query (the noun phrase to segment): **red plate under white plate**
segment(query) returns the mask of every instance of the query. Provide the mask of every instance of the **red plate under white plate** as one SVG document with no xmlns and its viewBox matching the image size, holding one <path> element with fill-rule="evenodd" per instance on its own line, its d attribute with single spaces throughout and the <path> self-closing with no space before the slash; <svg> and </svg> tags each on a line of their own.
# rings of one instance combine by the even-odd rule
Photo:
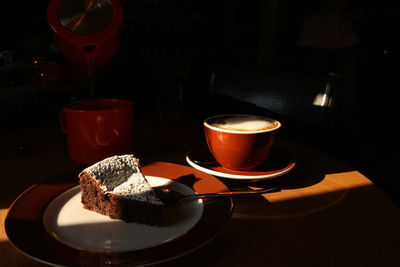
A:
<svg viewBox="0 0 400 267">
<path fill-rule="evenodd" d="M 32 186 L 19 196 L 11 206 L 5 221 L 5 229 L 11 243 L 24 254 L 38 261 L 57 266 L 104 265 L 110 264 L 123 265 L 149 265 L 169 260 L 186 254 L 202 246 L 218 234 L 224 227 L 231 217 L 233 205 L 230 198 L 224 198 L 217 201 L 197 200 L 185 204 L 172 209 L 172 219 L 164 226 L 156 227 L 124 222 L 116 220 L 85 210 L 80 203 L 80 195 L 77 177 L 79 171 L 75 170 L 52 178 Z M 227 187 L 215 177 L 186 166 L 163 162 L 156 162 L 143 166 L 142 171 L 153 185 L 168 185 L 183 193 L 207 193 L 228 191 Z M 185 213 L 183 209 L 189 212 L 190 216 Z"/>
</svg>

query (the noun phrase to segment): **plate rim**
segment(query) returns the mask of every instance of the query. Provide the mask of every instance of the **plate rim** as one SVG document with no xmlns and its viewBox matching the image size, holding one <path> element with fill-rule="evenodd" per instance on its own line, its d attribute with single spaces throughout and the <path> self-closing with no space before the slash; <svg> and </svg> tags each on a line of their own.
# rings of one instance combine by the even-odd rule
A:
<svg viewBox="0 0 400 267">
<path fill-rule="evenodd" d="M 54 238 L 45 229 L 43 222 L 43 216 L 47 207 L 57 196 L 79 184 L 77 179 L 72 179 L 77 170 L 53 176 L 43 182 L 32 185 L 20 194 L 9 207 L 4 223 L 5 231 L 10 243 L 19 251 L 26 256 L 39 262 L 57 266 L 71 266 L 80 264 L 84 261 L 96 264 L 128 264 L 136 266 L 147 266 L 171 260 L 188 254 L 200 248 L 215 238 L 219 233 L 223 231 L 232 216 L 233 210 L 233 202 L 231 198 L 224 198 L 217 201 L 204 201 L 203 213 L 196 225 L 183 235 L 163 244 L 157 246 L 135 251 L 115 252 L 97 252 L 77 249 L 64 244 Z M 228 190 L 226 186 L 216 178 L 185 165 L 167 162 L 152 162 L 146 174 L 146 165 L 142 167 L 144 174 L 168 179 L 172 178 L 155 173 L 164 167 L 169 170 L 176 169 L 177 173 L 188 173 L 193 174 L 200 179 L 203 187 L 207 181 L 218 182 L 221 190 Z M 48 195 L 36 203 L 36 213 L 30 212 L 25 216 L 22 210 L 33 195 L 48 191 Z M 29 232 L 33 241 L 26 242 L 26 236 L 20 236 Z M 54 182 L 53 191 L 49 191 L 49 183 Z M 212 216 L 215 212 L 219 215 L 217 220 Z M 29 248 L 35 241 L 40 244 Z M 202 189 L 194 188 L 197 192 L 201 193 Z M 21 231 L 15 231 L 23 229 L 20 227 L 29 227 Z M 58 177 L 61 181 L 57 182 Z M 208 229 L 209 225 L 213 228 Z"/>
</svg>

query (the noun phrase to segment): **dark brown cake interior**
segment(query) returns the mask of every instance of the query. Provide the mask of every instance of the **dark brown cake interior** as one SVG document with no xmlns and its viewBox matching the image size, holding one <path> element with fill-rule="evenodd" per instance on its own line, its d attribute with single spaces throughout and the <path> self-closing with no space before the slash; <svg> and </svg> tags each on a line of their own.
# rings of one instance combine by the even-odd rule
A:
<svg viewBox="0 0 400 267">
<path fill-rule="evenodd" d="M 137 159 L 130 155 L 109 158 L 102 162 L 97 163 L 86 169 L 80 173 L 79 177 L 82 196 L 81 200 L 84 208 L 110 217 L 114 219 L 120 219 L 129 222 L 133 222 L 151 225 L 157 225 L 162 224 L 164 215 L 164 205 L 157 197 L 145 178 L 141 173 L 138 164 Z"/>
</svg>

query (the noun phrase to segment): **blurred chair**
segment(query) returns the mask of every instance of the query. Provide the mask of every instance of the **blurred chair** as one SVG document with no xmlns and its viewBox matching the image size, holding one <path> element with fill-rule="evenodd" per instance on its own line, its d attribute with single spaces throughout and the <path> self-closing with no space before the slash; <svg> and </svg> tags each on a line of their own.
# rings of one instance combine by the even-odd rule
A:
<svg viewBox="0 0 400 267">
<path fill-rule="evenodd" d="M 335 97 L 341 85 L 341 79 L 339 75 L 332 73 L 324 74 L 325 75 L 296 72 L 271 72 L 255 70 L 224 70 L 212 72 L 210 80 L 210 97 L 211 101 L 207 107 L 210 113 L 249 113 L 269 116 L 280 120 L 284 126 L 282 130 L 285 135 L 325 148 L 335 143 L 333 137 L 335 125 L 336 101 Z"/>
</svg>

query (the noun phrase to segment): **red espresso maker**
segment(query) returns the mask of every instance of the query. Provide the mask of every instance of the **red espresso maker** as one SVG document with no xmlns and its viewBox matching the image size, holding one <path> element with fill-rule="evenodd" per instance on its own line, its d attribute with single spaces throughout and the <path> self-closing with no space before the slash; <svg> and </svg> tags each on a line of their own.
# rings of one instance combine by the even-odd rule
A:
<svg viewBox="0 0 400 267">
<path fill-rule="evenodd" d="M 63 54 L 72 64 L 91 69 L 97 69 L 106 66 L 111 61 L 118 51 L 120 43 L 120 29 L 123 17 L 121 5 L 118 0 L 51 0 L 48 5 L 47 16 L 49 24 L 55 36 L 56 42 L 60 50 Z"/>
</svg>

